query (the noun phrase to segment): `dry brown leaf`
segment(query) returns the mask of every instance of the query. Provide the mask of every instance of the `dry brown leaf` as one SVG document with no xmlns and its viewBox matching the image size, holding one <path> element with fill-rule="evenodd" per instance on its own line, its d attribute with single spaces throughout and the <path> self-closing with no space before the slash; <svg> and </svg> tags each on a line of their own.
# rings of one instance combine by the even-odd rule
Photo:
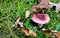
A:
<svg viewBox="0 0 60 38">
<path fill-rule="evenodd" d="M 46 8 L 46 9 L 50 10 L 49 5 L 50 0 L 41 0 L 40 4 L 38 5 L 42 10 L 42 8 Z"/>
<path fill-rule="evenodd" d="M 21 27 L 25 27 L 23 25 L 23 22 L 19 22 L 19 24 Z"/>
<path fill-rule="evenodd" d="M 56 6 L 56 11 L 59 12 L 60 10 L 60 1 Z"/>
<path fill-rule="evenodd" d="M 37 35 L 34 31 L 32 34 L 35 38 Z"/>
<path fill-rule="evenodd" d="M 37 12 L 38 7 L 39 9 L 38 5 L 34 5 L 31 10 L 33 12 Z"/>
<path fill-rule="evenodd" d="M 60 31 L 59 31 L 55 33 L 54 32 L 55 37 L 60 38 Z"/>
<path fill-rule="evenodd" d="M 56 4 L 51 2 L 49 2 L 49 7 L 52 8 L 54 6 L 56 6 L 56 12 L 59 12 L 60 10 L 60 2 Z"/>
<path fill-rule="evenodd" d="M 39 4 L 41 1 L 42 0 L 38 0 Z"/>
<path fill-rule="evenodd" d="M 29 17 L 31 12 L 28 10 L 25 12 L 25 18 L 28 18 Z"/>
<path fill-rule="evenodd" d="M 44 33 L 45 34 L 46 34 L 53 37 L 54 38 L 60 38 L 60 31 L 57 32 L 49 30 L 45 30 Z"/>
<path fill-rule="evenodd" d="M 44 33 L 47 34 L 51 33 L 51 30 L 45 30 Z"/>
<path fill-rule="evenodd" d="M 16 21 L 16 22 L 20 22 L 19 21 L 21 18 L 22 17 L 18 17 Z"/>
<path fill-rule="evenodd" d="M 17 27 L 21 26 L 19 27 L 24 27 L 23 24 L 23 22 L 20 22 L 20 19 L 22 18 L 18 17 L 15 23 L 15 28 L 20 29 Z"/>
<path fill-rule="evenodd" d="M 38 0 L 39 4 L 38 5 L 34 5 L 31 10 L 33 12 L 37 12 L 38 9 L 41 8 L 39 9 L 45 8 L 49 10 L 50 10 L 49 5 L 50 0 Z"/>
<path fill-rule="evenodd" d="M 41 2 L 49 3 L 51 1 L 49 0 L 41 0 Z"/>
<path fill-rule="evenodd" d="M 23 28 L 22 31 L 23 32 L 24 32 L 26 36 L 27 36 L 31 35 L 29 34 L 29 30 L 27 28 Z"/>
<path fill-rule="evenodd" d="M 52 7 L 57 5 L 57 4 L 50 2 L 49 3 L 49 7 L 52 8 Z"/>
<path fill-rule="evenodd" d="M 15 23 L 15 28 L 17 28 L 17 24 L 18 24 L 20 19 L 22 18 L 18 17 Z"/>
<path fill-rule="evenodd" d="M 39 4 L 41 2 L 50 2 L 50 0 L 38 0 Z"/>
<path fill-rule="evenodd" d="M 32 31 L 34 30 L 30 30 L 24 27 L 23 26 L 23 22 L 18 21 L 22 18 L 18 17 L 15 23 L 15 28 L 17 28 L 19 30 L 18 26 L 19 28 L 20 26 L 23 27 L 22 30 L 22 32 L 24 32 L 26 36 L 33 35 L 35 37 L 36 37 L 36 33 L 34 32 Z"/>
<path fill-rule="evenodd" d="M 51 30 L 45 30 L 44 33 L 45 34 L 49 35 L 50 37 L 52 33 Z"/>
<path fill-rule="evenodd" d="M 22 31 L 23 32 L 24 32 L 26 36 L 33 35 L 35 37 L 36 37 L 36 33 L 34 32 L 32 31 L 34 30 L 28 30 L 27 28 L 23 28 Z"/>
<path fill-rule="evenodd" d="M 34 30 L 29 30 L 29 33 L 35 37 L 38 35 L 34 32 L 32 31 Z"/>
</svg>

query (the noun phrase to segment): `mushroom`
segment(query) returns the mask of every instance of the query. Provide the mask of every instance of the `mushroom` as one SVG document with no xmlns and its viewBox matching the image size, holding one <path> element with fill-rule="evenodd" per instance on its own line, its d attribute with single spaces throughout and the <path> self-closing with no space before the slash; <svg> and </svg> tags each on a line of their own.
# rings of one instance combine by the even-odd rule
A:
<svg viewBox="0 0 60 38">
<path fill-rule="evenodd" d="M 49 18 L 48 14 L 34 14 L 32 18 L 32 22 L 33 21 L 39 24 L 45 24 L 49 22 L 50 18 Z"/>
<path fill-rule="evenodd" d="M 44 25 L 42 24 L 45 24 L 49 22 L 50 20 L 49 16 L 47 15 L 49 14 L 43 14 L 39 13 L 41 14 L 34 14 L 32 18 L 32 21 L 40 25 L 39 28 L 43 27 Z"/>
</svg>

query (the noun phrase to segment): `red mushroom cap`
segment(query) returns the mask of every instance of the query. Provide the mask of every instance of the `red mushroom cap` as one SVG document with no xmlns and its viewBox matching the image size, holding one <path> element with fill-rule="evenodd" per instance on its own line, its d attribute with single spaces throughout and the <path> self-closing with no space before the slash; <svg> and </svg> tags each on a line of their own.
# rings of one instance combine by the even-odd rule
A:
<svg viewBox="0 0 60 38">
<path fill-rule="evenodd" d="M 32 21 L 39 24 L 45 24 L 49 22 L 50 20 L 49 16 L 47 15 L 49 14 L 34 14 L 32 18 Z"/>
</svg>

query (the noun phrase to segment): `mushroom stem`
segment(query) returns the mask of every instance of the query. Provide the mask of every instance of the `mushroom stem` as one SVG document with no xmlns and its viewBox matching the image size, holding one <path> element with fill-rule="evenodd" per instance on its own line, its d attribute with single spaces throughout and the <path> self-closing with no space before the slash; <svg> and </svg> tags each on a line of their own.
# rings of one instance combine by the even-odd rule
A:
<svg viewBox="0 0 60 38">
<path fill-rule="evenodd" d="M 39 24 L 38 28 L 39 26 L 39 30 L 43 29 L 44 27 L 44 25 L 43 24 Z"/>
</svg>

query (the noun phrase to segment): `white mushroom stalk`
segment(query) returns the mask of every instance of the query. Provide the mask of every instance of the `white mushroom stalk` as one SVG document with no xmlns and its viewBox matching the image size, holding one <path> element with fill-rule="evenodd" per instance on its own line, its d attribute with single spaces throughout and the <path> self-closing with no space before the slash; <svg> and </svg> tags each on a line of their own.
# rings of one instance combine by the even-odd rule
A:
<svg viewBox="0 0 60 38">
<path fill-rule="evenodd" d="M 39 24 L 39 29 L 43 29 L 44 25 L 43 24 Z"/>
</svg>

